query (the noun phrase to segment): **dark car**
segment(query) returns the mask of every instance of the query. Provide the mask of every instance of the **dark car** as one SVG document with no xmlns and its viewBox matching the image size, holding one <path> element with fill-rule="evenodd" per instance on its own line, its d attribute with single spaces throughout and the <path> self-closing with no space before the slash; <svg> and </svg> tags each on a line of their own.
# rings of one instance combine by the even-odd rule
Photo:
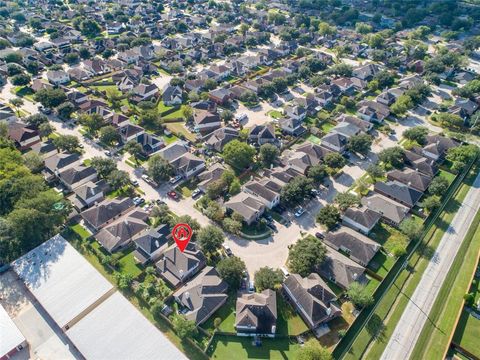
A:
<svg viewBox="0 0 480 360">
<path fill-rule="evenodd" d="M 318 239 L 324 239 L 325 237 L 322 233 L 318 232 L 316 232 L 315 235 Z"/>
<path fill-rule="evenodd" d="M 266 225 L 276 233 L 278 232 L 278 230 L 275 224 L 271 223 L 269 223 Z"/>
</svg>

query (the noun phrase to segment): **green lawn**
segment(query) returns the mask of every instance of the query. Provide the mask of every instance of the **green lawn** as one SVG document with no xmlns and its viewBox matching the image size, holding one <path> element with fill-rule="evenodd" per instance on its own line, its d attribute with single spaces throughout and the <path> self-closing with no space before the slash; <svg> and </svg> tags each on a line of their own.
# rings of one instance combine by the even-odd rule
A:
<svg viewBox="0 0 480 360">
<path fill-rule="evenodd" d="M 178 139 L 175 135 L 171 134 L 172 135 L 167 135 L 163 134 L 162 137 L 166 145 L 168 145 L 178 140 Z"/>
<path fill-rule="evenodd" d="M 280 111 L 274 110 L 272 110 L 268 112 L 268 115 L 274 119 L 279 119 L 283 117 L 283 115 Z"/>
<path fill-rule="evenodd" d="M 217 318 L 223 319 L 219 327 L 219 331 L 230 332 L 235 332 L 234 324 L 235 322 L 235 312 L 236 298 L 236 293 L 230 293 L 226 303 L 211 316 L 201 327 L 213 334 L 214 328 L 214 319 Z"/>
<path fill-rule="evenodd" d="M 177 135 L 182 135 L 186 138 L 191 141 L 195 141 L 196 139 L 195 134 L 192 133 L 185 128 L 183 122 L 174 122 L 172 123 L 167 123 L 165 124 L 168 129 L 173 133 Z"/>
<path fill-rule="evenodd" d="M 222 360 L 228 359 L 228 360 L 261 359 L 277 359 L 282 360 L 295 358 L 295 354 L 299 349 L 301 345 L 290 342 L 286 339 L 261 339 L 262 345 L 258 347 L 252 344 L 252 338 L 247 338 L 232 336 L 220 336 L 216 335 L 212 343 L 208 350 L 208 354 L 211 354 L 211 358 Z"/>
<path fill-rule="evenodd" d="M 384 278 L 388 273 L 396 262 L 396 258 L 387 254 L 384 250 L 380 250 L 372 259 L 367 267 L 378 275 Z"/>
<path fill-rule="evenodd" d="M 138 277 L 142 272 L 142 270 L 137 264 L 134 258 L 133 253 L 133 249 L 132 249 L 123 256 L 119 261 L 119 265 L 122 273 L 126 274 L 130 274 L 134 278 Z"/>
<path fill-rule="evenodd" d="M 284 335 L 297 335 L 302 333 L 308 330 L 308 327 L 292 306 L 279 294 L 277 292 L 277 334 Z"/>
<path fill-rule="evenodd" d="M 308 136 L 306 140 L 311 142 L 315 144 L 319 144 L 321 143 L 321 139 L 316 136 L 312 134 Z"/>
<path fill-rule="evenodd" d="M 69 228 L 74 231 L 73 232 L 79 236 L 81 240 L 85 240 L 91 236 L 91 235 L 82 225 L 78 224 L 74 225 Z"/>
<path fill-rule="evenodd" d="M 158 104 L 157 108 L 159 113 L 161 114 L 167 111 L 172 109 L 173 107 L 174 106 L 169 106 L 165 105 L 163 101 L 159 101 Z"/>
<path fill-rule="evenodd" d="M 458 324 L 457 329 L 453 338 L 453 342 L 459 345 L 479 358 L 480 358 L 480 348 L 479 344 L 480 334 L 480 320 L 470 315 L 467 311 L 463 310 Z"/>
<path fill-rule="evenodd" d="M 440 169 L 438 174 L 437 175 L 437 176 L 441 176 L 448 180 L 449 184 L 451 184 L 454 180 L 456 177 L 456 175 L 443 169 Z"/>
<path fill-rule="evenodd" d="M 183 113 L 184 105 L 182 105 L 179 109 L 165 116 L 163 116 L 163 118 L 168 120 L 169 119 L 183 119 L 184 117 Z"/>
<path fill-rule="evenodd" d="M 335 127 L 335 124 L 332 123 L 327 121 L 325 121 L 321 123 L 320 128 L 324 133 L 328 133 L 331 129 Z"/>
</svg>

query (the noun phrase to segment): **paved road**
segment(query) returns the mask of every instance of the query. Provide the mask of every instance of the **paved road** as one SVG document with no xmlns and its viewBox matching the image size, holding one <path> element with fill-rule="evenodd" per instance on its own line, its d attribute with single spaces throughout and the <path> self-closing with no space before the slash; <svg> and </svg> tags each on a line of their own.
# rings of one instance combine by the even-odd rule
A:
<svg viewBox="0 0 480 360">
<path fill-rule="evenodd" d="M 420 334 L 442 285 L 462 242 L 476 213 L 480 208 L 480 173 L 476 179 L 473 186 L 470 190 L 442 239 L 435 253 L 430 262 L 393 333 L 381 358 L 383 360 L 401 360 L 409 358 L 414 348 Z"/>
</svg>

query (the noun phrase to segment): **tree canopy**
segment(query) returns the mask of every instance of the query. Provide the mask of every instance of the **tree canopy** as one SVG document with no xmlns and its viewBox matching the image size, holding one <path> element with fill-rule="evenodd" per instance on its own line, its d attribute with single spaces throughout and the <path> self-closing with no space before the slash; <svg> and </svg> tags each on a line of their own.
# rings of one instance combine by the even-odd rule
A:
<svg viewBox="0 0 480 360">
<path fill-rule="evenodd" d="M 289 250 L 289 268 L 293 273 L 297 273 L 304 277 L 305 277 L 315 270 L 315 267 L 321 265 L 325 258 L 326 252 L 325 246 L 320 240 L 313 236 L 309 235 L 306 237 L 298 240 Z"/>
</svg>

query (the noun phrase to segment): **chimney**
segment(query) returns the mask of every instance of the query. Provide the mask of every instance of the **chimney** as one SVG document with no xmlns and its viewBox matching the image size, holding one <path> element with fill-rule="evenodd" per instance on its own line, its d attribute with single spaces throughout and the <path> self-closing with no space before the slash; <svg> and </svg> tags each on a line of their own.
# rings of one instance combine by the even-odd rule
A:
<svg viewBox="0 0 480 360">
<path fill-rule="evenodd" d="M 186 294 L 184 295 L 186 299 L 190 299 L 190 295 L 188 291 L 184 293 Z"/>
</svg>

